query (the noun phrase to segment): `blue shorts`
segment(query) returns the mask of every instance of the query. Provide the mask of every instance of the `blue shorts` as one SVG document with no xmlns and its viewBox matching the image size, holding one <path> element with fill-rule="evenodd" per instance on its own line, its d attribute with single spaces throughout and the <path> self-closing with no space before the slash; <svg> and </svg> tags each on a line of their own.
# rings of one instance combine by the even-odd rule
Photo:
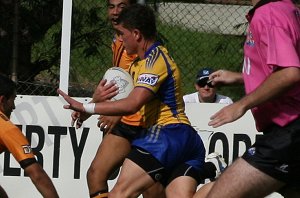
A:
<svg viewBox="0 0 300 198">
<path fill-rule="evenodd" d="M 191 166 L 197 170 L 199 170 L 203 167 L 205 156 L 205 148 L 201 139 L 197 132 L 196 132 L 192 126 L 185 124 L 170 124 L 165 126 L 157 125 L 144 130 L 140 137 L 136 138 L 132 143 L 134 147 L 143 149 L 149 153 L 161 163 L 164 168 L 168 169 L 172 169 L 180 164 L 186 164 Z"/>
</svg>

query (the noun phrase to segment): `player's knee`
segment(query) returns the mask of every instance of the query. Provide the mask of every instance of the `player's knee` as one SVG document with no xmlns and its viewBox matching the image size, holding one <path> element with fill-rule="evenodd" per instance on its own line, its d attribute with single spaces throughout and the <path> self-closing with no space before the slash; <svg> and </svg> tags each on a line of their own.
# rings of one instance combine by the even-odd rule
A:
<svg viewBox="0 0 300 198">
<path fill-rule="evenodd" d="M 95 168 L 92 166 L 90 166 L 87 172 L 87 180 L 89 181 L 93 181 L 97 182 L 106 181 L 105 174 L 106 173 L 101 173 L 101 171 L 99 169 Z"/>
<path fill-rule="evenodd" d="M 181 189 L 177 188 L 176 189 L 170 188 L 166 188 L 166 197 L 179 198 L 185 197 L 186 198 L 192 198 L 195 193 L 195 191 L 191 190 L 184 190 L 182 187 Z"/>
</svg>

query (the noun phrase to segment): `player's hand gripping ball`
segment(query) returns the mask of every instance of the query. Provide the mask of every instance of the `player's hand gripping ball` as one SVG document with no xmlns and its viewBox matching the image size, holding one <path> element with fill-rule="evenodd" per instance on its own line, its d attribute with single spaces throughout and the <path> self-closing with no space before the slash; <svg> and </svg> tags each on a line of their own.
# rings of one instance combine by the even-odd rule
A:
<svg viewBox="0 0 300 198">
<path fill-rule="evenodd" d="M 119 67 L 110 67 L 105 73 L 103 77 L 103 79 L 106 79 L 108 84 L 110 82 L 117 84 L 115 85 L 119 88 L 118 92 L 119 93 L 110 100 L 117 100 L 122 99 L 127 97 L 133 89 L 134 87 L 132 76 L 126 71 L 123 69 Z"/>
</svg>

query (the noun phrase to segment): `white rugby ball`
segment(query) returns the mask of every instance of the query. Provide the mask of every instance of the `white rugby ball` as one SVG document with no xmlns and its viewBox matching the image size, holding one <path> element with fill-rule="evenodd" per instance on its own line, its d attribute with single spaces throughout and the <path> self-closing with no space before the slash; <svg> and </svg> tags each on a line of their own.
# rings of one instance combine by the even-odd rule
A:
<svg viewBox="0 0 300 198">
<path fill-rule="evenodd" d="M 114 97 L 110 100 L 117 100 L 122 99 L 127 97 L 133 89 L 134 87 L 132 76 L 126 71 L 123 69 L 119 67 L 110 67 L 105 73 L 103 77 L 103 79 L 107 79 L 107 83 L 112 82 L 116 84 L 119 89 L 119 93 Z"/>
</svg>

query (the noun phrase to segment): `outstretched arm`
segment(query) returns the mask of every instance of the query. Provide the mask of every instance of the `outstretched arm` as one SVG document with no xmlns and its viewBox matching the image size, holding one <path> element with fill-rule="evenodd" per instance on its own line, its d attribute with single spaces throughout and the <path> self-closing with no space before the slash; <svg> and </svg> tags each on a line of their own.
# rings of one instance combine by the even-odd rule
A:
<svg viewBox="0 0 300 198">
<path fill-rule="evenodd" d="M 57 192 L 52 182 L 47 174 L 43 169 L 38 163 L 33 163 L 24 169 L 26 174 L 30 177 L 33 183 L 44 198 L 57 198 L 59 197 Z"/>
<path fill-rule="evenodd" d="M 272 99 L 280 95 L 281 93 L 286 92 L 294 85 L 300 82 L 300 68 L 294 67 L 289 67 L 287 68 L 283 68 L 273 73 L 255 90 L 238 101 L 230 105 L 223 108 L 211 117 L 211 121 L 208 123 L 210 126 L 217 127 L 236 120 L 243 116 L 246 112 L 248 110 L 256 106 Z"/>
<path fill-rule="evenodd" d="M 133 89 L 133 90 L 127 98 L 122 99 L 115 101 L 108 101 L 97 103 L 83 104 L 75 100 L 61 90 L 59 88 L 57 91 L 66 101 L 69 104 L 62 106 L 66 109 L 70 109 L 81 112 L 86 112 L 92 114 L 97 114 L 113 116 L 120 116 L 133 114 L 137 112 L 144 105 L 151 100 L 154 96 L 152 92 L 145 88 L 139 87 L 138 87 Z"/>
<path fill-rule="evenodd" d="M 226 85 L 235 84 L 242 84 L 244 83 L 242 73 L 234 72 L 226 70 L 220 70 L 213 72 L 209 77 L 212 83 L 212 85 L 217 85 L 222 84 Z"/>
<path fill-rule="evenodd" d="M 89 103 L 100 102 L 110 99 L 118 94 L 118 87 L 114 85 L 116 84 L 110 83 L 106 84 L 107 81 L 105 80 L 101 80 L 98 85 L 95 91 L 94 90 L 93 99 Z M 92 115 L 87 113 L 76 111 L 74 111 L 71 115 L 71 119 L 72 119 L 71 123 L 71 127 L 75 125 L 76 129 L 81 127 L 84 121 L 88 119 L 88 118 Z M 95 96 L 95 100 L 94 98 Z"/>
</svg>

